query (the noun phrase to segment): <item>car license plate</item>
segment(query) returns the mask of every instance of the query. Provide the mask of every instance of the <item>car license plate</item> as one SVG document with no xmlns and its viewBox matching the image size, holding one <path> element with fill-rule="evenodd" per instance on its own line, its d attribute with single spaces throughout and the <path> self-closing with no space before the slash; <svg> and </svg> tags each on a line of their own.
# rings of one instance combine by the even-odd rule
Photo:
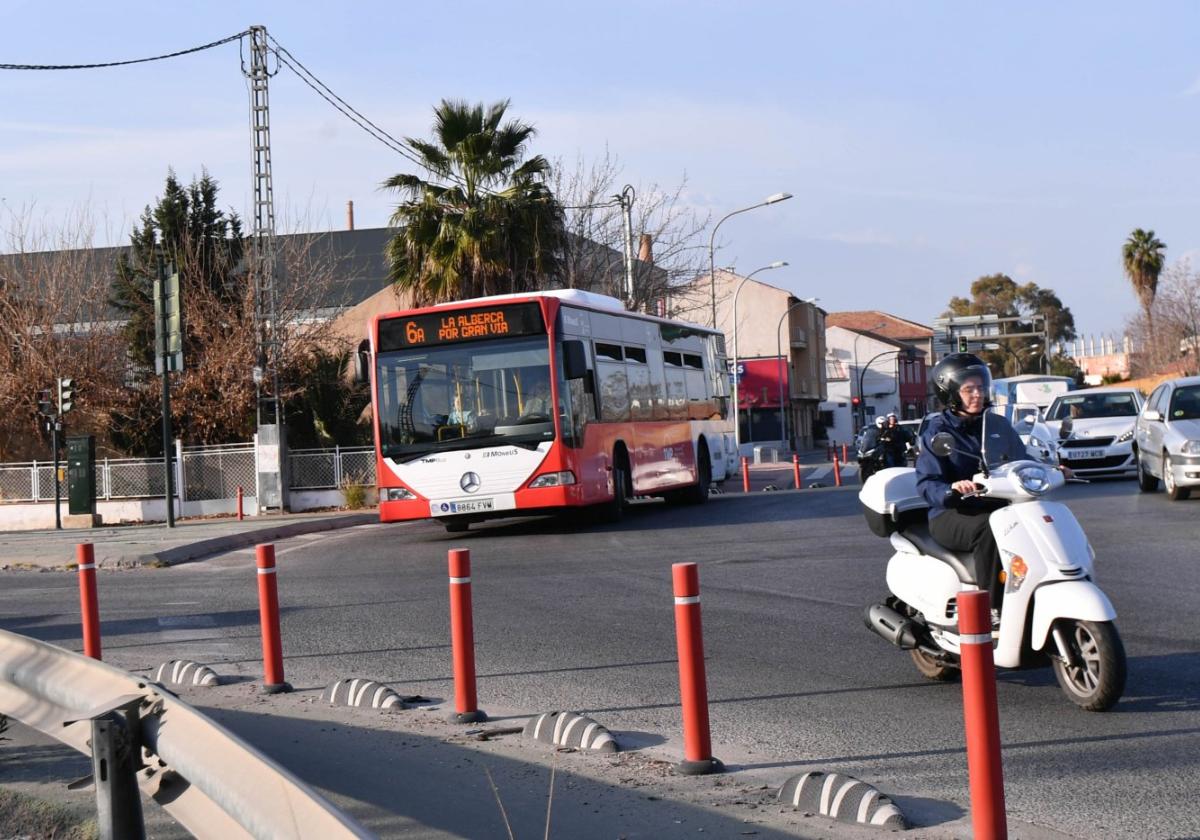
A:
<svg viewBox="0 0 1200 840">
<path fill-rule="evenodd" d="M 1070 456 L 1070 460 L 1085 460 L 1098 459 L 1104 456 L 1104 449 L 1078 449 L 1076 450 L 1067 450 Z"/>
<path fill-rule="evenodd" d="M 486 511 L 490 511 L 494 509 L 494 501 L 490 498 L 475 499 L 462 501 L 453 501 L 448 503 L 450 513 L 460 514 Z"/>
</svg>

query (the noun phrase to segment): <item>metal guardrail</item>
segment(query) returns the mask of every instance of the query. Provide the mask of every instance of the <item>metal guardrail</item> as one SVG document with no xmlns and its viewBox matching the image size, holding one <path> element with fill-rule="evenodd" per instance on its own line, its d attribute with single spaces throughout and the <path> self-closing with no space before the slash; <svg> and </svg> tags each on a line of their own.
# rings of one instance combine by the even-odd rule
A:
<svg viewBox="0 0 1200 840">
<path fill-rule="evenodd" d="M 137 712 L 137 754 L 145 764 L 136 774 L 137 786 L 198 838 L 270 837 L 275 838 L 367 838 L 373 836 L 296 777 L 162 687 L 85 656 L 0 629 L 0 712 L 91 756 L 92 719 L 98 711 L 132 706 Z"/>
</svg>

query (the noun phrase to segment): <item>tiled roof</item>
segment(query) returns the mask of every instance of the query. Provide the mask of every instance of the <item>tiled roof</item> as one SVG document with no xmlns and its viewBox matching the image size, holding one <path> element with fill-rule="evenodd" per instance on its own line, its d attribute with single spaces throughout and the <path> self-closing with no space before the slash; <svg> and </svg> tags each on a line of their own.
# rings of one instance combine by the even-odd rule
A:
<svg viewBox="0 0 1200 840">
<path fill-rule="evenodd" d="M 930 327 L 877 310 L 832 312 L 826 316 L 826 326 L 838 326 L 858 332 L 868 332 L 895 340 L 927 339 L 933 336 L 933 331 Z"/>
</svg>

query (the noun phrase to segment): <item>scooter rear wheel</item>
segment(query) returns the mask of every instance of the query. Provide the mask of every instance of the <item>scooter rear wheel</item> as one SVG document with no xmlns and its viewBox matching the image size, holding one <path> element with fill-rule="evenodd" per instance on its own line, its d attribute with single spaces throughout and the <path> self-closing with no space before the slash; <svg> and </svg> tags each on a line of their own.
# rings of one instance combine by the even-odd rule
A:
<svg viewBox="0 0 1200 840">
<path fill-rule="evenodd" d="M 1071 664 L 1064 663 L 1059 656 L 1052 656 L 1053 670 L 1062 690 L 1073 703 L 1088 711 L 1104 711 L 1112 707 L 1121 698 L 1126 682 L 1126 657 L 1122 642 L 1113 622 L 1097 622 L 1074 620 L 1060 620 L 1055 626 L 1061 633 L 1070 654 Z"/>
<path fill-rule="evenodd" d="M 919 672 L 928 679 L 939 682 L 947 682 L 959 680 L 962 672 L 956 667 L 927 654 L 919 649 L 914 648 L 910 652 L 911 657 Z"/>
</svg>

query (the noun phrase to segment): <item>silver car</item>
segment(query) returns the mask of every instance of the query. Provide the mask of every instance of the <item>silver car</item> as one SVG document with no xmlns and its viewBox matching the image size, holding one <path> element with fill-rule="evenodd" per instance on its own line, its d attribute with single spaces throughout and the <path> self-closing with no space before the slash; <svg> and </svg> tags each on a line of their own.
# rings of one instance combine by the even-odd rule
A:
<svg viewBox="0 0 1200 840">
<path fill-rule="evenodd" d="M 1187 499 L 1193 487 L 1200 487 L 1200 376 L 1168 380 L 1153 391 L 1136 423 L 1135 437 L 1138 480 L 1142 491 L 1149 492 L 1156 490 L 1161 479 L 1171 500 Z"/>
</svg>

